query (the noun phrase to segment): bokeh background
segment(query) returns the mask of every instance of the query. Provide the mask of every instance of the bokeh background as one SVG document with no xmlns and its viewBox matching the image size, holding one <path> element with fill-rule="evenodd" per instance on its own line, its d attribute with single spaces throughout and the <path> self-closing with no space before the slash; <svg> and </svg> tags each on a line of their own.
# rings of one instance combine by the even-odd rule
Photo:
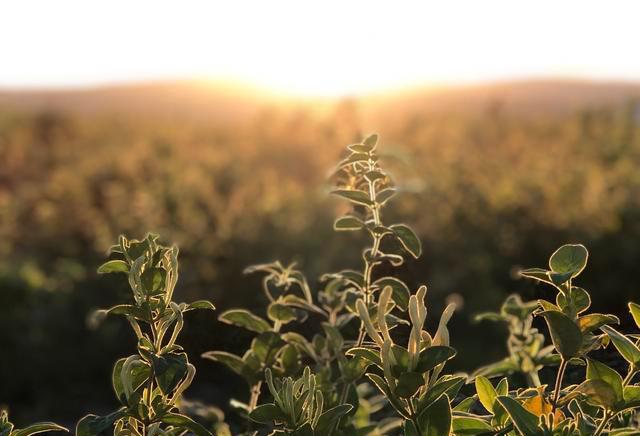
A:
<svg viewBox="0 0 640 436">
<path fill-rule="evenodd" d="M 567 2 L 560 11 L 543 2 L 519 11 L 506 3 L 456 4 L 446 10 L 422 9 L 401 3 L 392 11 L 357 2 L 348 7 L 326 4 L 309 11 L 299 4 L 215 6 L 207 14 L 184 4 L 178 16 L 170 9 L 115 4 L 101 11 L 89 11 L 82 1 L 55 6 L 26 3 L 18 8 L 2 7 L 7 26 L 0 30 L 0 349 L 0 405 L 8 406 L 16 424 L 47 418 L 71 425 L 87 412 L 104 413 L 116 406 L 109 379 L 114 360 L 131 352 L 135 342 L 125 321 L 111 318 L 92 330 L 86 320 L 91 311 L 130 299 L 125 279 L 98 276 L 95 271 L 119 233 L 138 238 L 151 231 L 180 246 L 180 278 L 177 300 L 211 299 L 219 311 L 188 314 L 181 340 L 199 371 L 187 396 L 226 409 L 229 397 L 247 398 L 242 379 L 198 355 L 212 348 L 240 352 L 252 336 L 217 321 L 217 314 L 236 305 L 263 312 L 265 302 L 258 278 L 241 274 L 246 265 L 273 260 L 297 261 L 316 290 L 321 273 L 359 267 L 363 238 L 332 231 L 332 222 L 346 206 L 329 195 L 328 173 L 350 143 L 376 131 L 401 190 L 387 213 L 390 219 L 410 223 L 422 240 L 425 254 L 397 271 L 413 287 L 427 283 L 430 312 L 436 314 L 452 298 L 462 304 L 450 325 L 458 370 L 469 370 L 504 356 L 506 331 L 498 326 L 472 323 L 473 314 L 496 309 L 508 294 L 518 291 L 526 300 L 549 295 L 546 289 L 516 278 L 519 266 L 543 266 L 550 253 L 562 243 L 582 242 L 591 250 L 589 264 L 579 283 L 592 292 L 595 311 L 618 313 L 627 329 L 626 301 L 639 299 L 636 281 L 640 253 L 640 66 L 633 50 L 632 2 L 611 2 L 606 13 L 588 2 Z M 229 33 L 227 40 L 213 37 L 220 26 Z"/>
</svg>

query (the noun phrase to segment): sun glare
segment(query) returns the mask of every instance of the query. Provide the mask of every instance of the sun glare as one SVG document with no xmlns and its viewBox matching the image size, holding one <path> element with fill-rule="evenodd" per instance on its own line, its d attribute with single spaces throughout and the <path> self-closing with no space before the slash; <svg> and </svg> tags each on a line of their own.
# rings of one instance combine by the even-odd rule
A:
<svg viewBox="0 0 640 436">
<path fill-rule="evenodd" d="M 281 93 L 326 96 L 373 92 L 416 85 L 471 82 L 529 77 L 567 76 L 594 79 L 640 79 L 640 58 L 634 55 L 638 29 L 635 22 L 640 6 L 637 2 L 543 1 L 525 3 L 504 1 L 395 2 L 331 1 L 314 3 L 290 1 L 260 2 L 186 2 L 117 1 L 102 3 L 68 0 L 53 2 L 18 1 L 0 5 L 0 46 L 1 52 L 0 87 L 83 86 L 119 82 L 199 77 L 246 82 Z"/>
</svg>

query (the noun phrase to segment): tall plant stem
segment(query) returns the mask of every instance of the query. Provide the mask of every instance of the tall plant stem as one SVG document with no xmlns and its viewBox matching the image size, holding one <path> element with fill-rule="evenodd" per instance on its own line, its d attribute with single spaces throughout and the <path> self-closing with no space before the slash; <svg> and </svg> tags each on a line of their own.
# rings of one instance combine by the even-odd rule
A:
<svg viewBox="0 0 640 436">
<path fill-rule="evenodd" d="M 562 382 L 564 375 L 568 362 L 563 358 L 561 361 L 557 375 L 555 385 L 553 398 L 552 405 L 552 413 L 554 413 L 557 407 L 557 403 L 559 398 Z"/>
</svg>

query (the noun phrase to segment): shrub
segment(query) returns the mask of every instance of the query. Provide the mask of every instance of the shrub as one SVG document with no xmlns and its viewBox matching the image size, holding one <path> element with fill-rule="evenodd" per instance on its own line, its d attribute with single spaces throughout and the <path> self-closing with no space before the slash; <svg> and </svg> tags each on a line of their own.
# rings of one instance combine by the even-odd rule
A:
<svg viewBox="0 0 640 436">
<path fill-rule="evenodd" d="M 588 250 L 581 244 L 563 245 L 550 256 L 547 268 L 522 269 L 520 275 L 553 288 L 556 299 L 525 302 L 516 294 L 507 298 L 499 313 L 480 314 L 476 319 L 504 322 L 509 326 L 508 357 L 469 374 L 450 374 L 445 370 L 447 362 L 456 356 L 447 326 L 455 311 L 453 303 L 446 307 L 433 334 L 425 329 L 427 288 L 423 284 L 413 293 L 400 277 L 382 274 L 382 265 L 396 267 L 421 255 L 421 243 L 409 226 L 400 223 L 386 224 L 382 213 L 397 191 L 377 152 L 377 135 L 348 147 L 348 155 L 335 170 L 336 195 L 350 202 L 352 212 L 335 220 L 336 231 L 363 232 L 371 242 L 363 251 L 361 268 L 325 274 L 316 297 L 304 274 L 293 264 L 272 263 L 250 266 L 245 272 L 262 274 L 262 289 L 268 301 L 264 317 L 244 309 L 227 310 L 219 316 L 220 321 L 243 328 L 256 335 L 243 356 L 217 350 L 202 354 L 243 378 L 247 384 L 247 401 L 230 400 L 230 404 L 245 420 L 243 435 L 258 435 L 327 436 L 403 434 L 409 436 L 477 435 L 566 436 L 639 434 L 640 385 L 632 383 L 640 368 L 639 335 L 622 333 L 611 326 L 620 322 L 615 315 L 588 312 L 592 303 L 589 293 L 575 282 L 588 263 Z M 175 304 L 172 297 L 178 276 L 178 248 L 159 245 L 157 236 L 151 234 L 141 241 L 122 238 L 111 250 L 112 258 L 97 270 L 102 273 L 126 273 L 133 293 L 133 302 L 96 312 L 96 321 L 108 314 L 125 315 L 138 339 L 137 354 L 116 361 L 113 372 L 113 388 L 122 407 L 107 416 L 88 415 L 79 421 L 76 432 L 79 436 L 112 433 L 119 435 L 209 435 L 211 431 L 179 411 L 186 406 L 181 397 L 195 376 L 195 368 L 176 341 L 183 326 L 183 313 L 193 309 L 214 309 L 209 301 Z M 612 347 L 628 365 L 625 376 L 596 358 L 598 349 Z M 577 384 L 564 383 L 567 367 L 575 367 L 581 379 Z M 554 380 L 544 384 L 540 373 L 544 367 L 556 367 Z M 629 303 L 630 313 L 640 329 L 640 305 Z M 3 414 L 0 428 L 10 434 L 12 428 Z M 545 347 L 546 337 L 536 325 L 545 325 L 551 343 Z M 229 434 L 228 428 L 219 424 L 215 429 L 220 434 Z M 63 428 L 45 423 L 41 431 Z"/>
</svg>

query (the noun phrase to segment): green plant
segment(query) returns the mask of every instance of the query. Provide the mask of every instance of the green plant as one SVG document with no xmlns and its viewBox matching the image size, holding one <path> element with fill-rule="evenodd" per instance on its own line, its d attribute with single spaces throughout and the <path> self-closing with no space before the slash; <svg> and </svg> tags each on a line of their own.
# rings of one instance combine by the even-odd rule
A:
<svg viewBox="0 0 640 436">
<path fill-rule="evenodd" d="M 68 429 L 52 422 L 45 422 L 33 424 L 23 429 L 16 429 L 13 424 L 9 420 L 7 410 L 0 410 L 0 436 L 29 436 L 35 434 L 47 432 L 60 432 L 58 431 L 68 432 Z"/>
<path fill-rule="evenodd" d="M 176 304 L 172 298 L 178 278 L 178 247 L 168 247 L 158 244 L 158 236 L 149 234 L 144 240 L 130 240 L 121 235 L 118 245 L 111 247 L 112 258 L 98 269 L 99 273 L 126 273 L 133 295 L 133 303 L 120 305 L 96 312 L 95 317 L 101 318 L 109 314 L 124 315 L 130 324 L 137 338 L 137 354 L 118 360 L 113 369 L 112 383 L 116 396 L 123 406 L 107 416 L 87 415 L 78 422 L 76 432 L 77 436 L 105 434 L 110 428 L 116 435 L 148 436 L 163 434 L 177 435 L 189 431 L 199 436 L 210 435 L 209 431 L 190 418 L 178 412 L 180 397 L 192 382 L 196 371 L 182 348 L 176 341 L 184 325 L 183 313 L 196 309 L 215 309 L 209 301 Z"/>
<path fill-rule="evenodd" d="M 382 212 L 396 192 L 393 181 L 382 165 L 377 150 L 377 135 L 372 135 L 362 142 L 348 147 L 348 156 L 337 166 L 334 176 L 336 189 L 332 192 L 352 204 L 352 212 L 336 220 L 334 227 L 336 231 L 361 231 L 369 236 L 371 243 L 362 253 L 363 265 L 361 270 L 344 270 L 323 275 L 324 287 L 319 290 L 316 303 L 305 276 L 292 265 L 284 267 L 279 262 L 251 267 L 246 271 L 264 273 L 263 290 L 269 302 L 267 313 L 268 320 L 242 309 L 233 309 L 223 313 L 219 320 L 256 332 L 257 336 L 243 357 L 220 351 L 207 352 L 204 356 L 224 364 L 246 380 L 250 388 L 248 404 L 234 402 L 252 422 L 268 425 L 266 430 L 284 434 L 383 435 L 402 427 L 407 434 L 423 434 L 423 428 L 434 435 L 451 425 L 450 399 L 454 398 L 465 380 L 463 376 L 454 377 L 442 374 L 445 362 L 456 354 L 450 346 L 446 325 L 454 310 L 453 305 L 447 308 L 433 337 L 422 329 L 427 315 L 424 303 L 426 288 L 422 287 L 412 296 L 407 285 L 397 277 L 377 274 L 378 267 L 384 264 L 399 266 L 408 258 L 418 258 L 422 250 L 419 239 L 409 227 L 400 223 L 388 225 L 383 222 Z M 290 327 L 309 316 L 319 317 L 321 329 L 309 339 Z M 391 336 L 392 330 L 401 325 L 412 326 L 406 349 L 395 343 Z M 262 383 L 266 378 L 272 402 L 260 404 Z M 344 337 L 354 319 L 360 325 L 356 338 Z M 373 395 L 372 385 L 380 392 Z"/>
<path fill-rule="evenodd" d="M 498 362 L 479 368 L 471 374 L 472 379 L 478 376 L 495 377 L 517 373 L 524 375 L 530 388 L 540 386 L 539 370 L 545 366 L 558 365 L 559 361 L 558 356 L 552 354 L 554 349 L 553 345 L 544 346 L 545 338 L 533 325 L 533 313 L 539 308 L 538 301 L 523 302 L 519 295 L 513 294 L 507 298 L 503 304 L 499 313 L 484 313 L 476 316 L 475 320 L 480 322 L 484 320 L 507 323 L 510 333 L 507 342 L 509 356 Z"/>
<path fill-rule="evenodd" d="M 610 326 L 620 322 L 616 316 L 608 314 L 586 313 L 592 302 L 587 290 L 575 285 L 574 281 L 587 265 L 588 251 L 583 245 L 569 244 L 561 247 L 552 254 L 549 260 L 549 269 L 534 268 L 521 271 L 521 275 L 551 286 L 557 291 L 555 301 L 539 300 L 536 305 L 521 302 L 518 298 L 511 296 L 504 305 L 500 315 L 490 314 L 481 317 L 509 321 L 511 326 L 510 357 L 499 363 L 482 368 L 474 374 L 477 398 L 490 416 L 481 416 L 468 413 L 471 403 L 463 410 L 464 414 L 454 418 L 454 434 L 507 434 L 512 431 L 525 436 L 552 435 L 633 435 L 639 433 L 636 414 L 640 404 L 640 386 L 632 383 L 640 362 L 637 337 L 622 334 Z M 592 357 L 593 351 L 612 344 L 628 364 L 628 370 L 624 378 L 615 370 Z M 495 387 L 482 375 L 493 376 L 511 373 L 518 370 L 529 376 L 528 380 L 536 387 L 526 387 L 510 391 L 507 378 L 503 378 Z M 553 344 L 554 354 L 550 354 L 546 348 L 541 348 L 544 339 L 531 325 L 531 314 L 544 319 Z M 581 383 L 563 386 L 567 367 L 572 364 L 586 366 L 585 377 Z M 536 372 L 549 363 L 559 365 L 553 386 L 541 385 Z M 636 323 L 640 320 L 639 307 L 631 302 L 629 306 Z"/>
</svg>

